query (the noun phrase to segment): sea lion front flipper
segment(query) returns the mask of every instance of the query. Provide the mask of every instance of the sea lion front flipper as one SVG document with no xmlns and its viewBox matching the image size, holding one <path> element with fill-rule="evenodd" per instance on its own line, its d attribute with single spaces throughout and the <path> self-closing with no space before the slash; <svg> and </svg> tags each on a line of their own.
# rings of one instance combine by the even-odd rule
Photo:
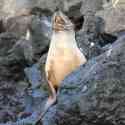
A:
<svg viewBox="0 0 125 125">
<path fill-rule="evenodd" d="M 49 86 L 51 90 L 52 94 L 52 96 L 56 95 L 56 92 L 54 86 L 54 82 L 56 82 L 56 80 L 53 70 L 52 69 L 47 71 L 46 72 L 46 76 L 48 83 Z"/>
</svg>

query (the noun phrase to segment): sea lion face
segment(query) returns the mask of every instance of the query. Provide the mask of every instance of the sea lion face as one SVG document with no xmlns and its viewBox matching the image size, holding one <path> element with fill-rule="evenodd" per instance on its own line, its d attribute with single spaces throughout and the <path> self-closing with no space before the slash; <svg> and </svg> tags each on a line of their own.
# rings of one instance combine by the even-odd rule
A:
<svg viewBox="0 0 125 125">
<path fill-rule="evenodd" d="M 53 30 L 57 32 L 62 31 L 66 31 L 64 30 L 69 31 L 74 29 L 74 25 L 72 23 L 69 18 L 60 11 L 57 12 L 56 11 L 53 17 L 53 27 L 52 25 Z"/>
</svg>

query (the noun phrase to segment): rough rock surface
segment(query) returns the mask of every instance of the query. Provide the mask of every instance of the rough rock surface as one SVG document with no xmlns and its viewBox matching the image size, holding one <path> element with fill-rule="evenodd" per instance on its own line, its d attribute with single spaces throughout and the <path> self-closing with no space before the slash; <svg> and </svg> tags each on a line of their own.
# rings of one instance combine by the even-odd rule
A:
<svg viewBox="0 0 125 125">
<path fill-rule="evenodd" d="M 125 113 L 124 104 L 124 83 L 125 79 L 124 74 L 124 63 L 125 55 L 124 51 L 125 45 L 125 37 L 121 38 L 116 41 L 117 37 L 121 36 L 125 34 L 124 29 L 124 11 L 122 4 L 117 4 L 117 8 L 112 8 L 112 3 L 108 0 L 99 1 L 101 0 L 37 0 L 1 0 L 0 5 L 0 78 L 0 121 L 2 125 L 4 125 L 3 122 L 7 125 L 25 125 L 29 124 L 34 125 L 39 112 L 43 110 L 45 102 L 49 94 L 46 82 L 44 70 L 44 66 L 51 36 L 52 30 L 51 16 L 56 8 L 57 7 L 64 11 L 75 24 L 75 26 L 79 26 L 80 31 L 76 30 L 76 39 L 79 46 L 82 51 L 86 56 L 88 60 L 87 64 L 76 70 L 63 81 L 58 93 L 57 99 L 57 104 L 50 108 L 50 109 L 42 120 L 43 125 L 64 125 L 68 124 L 75 125 L 100 125 L 104 124 L 113 125 L 125 125 L 124 111 Z M 25 38 L 28 27 L 31 33 L 28 40 Z M 115 33 L 111 33 L 115 31 Z"/>
<path fill-rule="evenodd" d="M 80 10 L 81 14 L 85 15 L 84 16 L 84 20 L 83 25 L 81 31 L 77 32 L 76 34 L 76 38 L 78 42 L 78 44 L 82 51 L 88 59 L 92 59 L 90 58 L 100 55 L 105 50 L 101 47 L 104 47 L 105 45 L 113 43 L 117 38 L 117 35 L 112 35 L 110 31 L 109 35 L 105 30 L 107 26 L 108 28 L 107 23 L 111 24 L 111 22 L 107 21 L 107 18 L 105 19 L 95 13 L 99 12 L 104 10 L 102 9 L 105 2 L 107 3 L 107 1 L 102 1 L 96 0 L 90 1 L 92 0 L 83 0 L 82 6 Z M 123 25 L 122 23 L 121 25 Z M 108 13 L 108 10 L 107 11 Z"/>
<path fill-rule="evenodd" d="M 101 17 L 105 20 L 106 24 L 105 30 L 107 33 L 111 33 L 121 31 L 125 29 L 125 8 L 124 10 L 125 7 L 119 7 L 117 8 L 111 8 L 102 10 L 96 13 L 96 15 L 100 16 Z"/>
<path fill-rule="evenodd" d="M 30 27 L 32 19 L 33 18 L 32 15 L 28 15 L 30 16 L 17 16 L 8 18 L 5 24 L 6 31 L 14 33 L 16 35 L 18 36 L 16 37 L 21 37 L 21 36 L 25 37 L 25 35 L 28 27 L 29 28 Z"/>
<path fill-rule="evenodd" d="M 31 115 L 33 111 L 38 111 L 42 110 L 41 108 L 44 104 L 47 96 L 47 92 L 44 92 L 44 87 L 46 91 L 47 89 L 46 85 L 45 87 L 46 82 L 43 78 L 45 78 L 44 73 L 40 73 L 39 69 L 36 68 L 41 68 L 43 72 L 44 70 L 45 56 L 41 57 L 41 61 L 37 64 L 33 66 L 32 64 L 35 63 L 34 61 L 36 58 L 33 50 L 32 42 L 23 38 L 19 39 L 15 33 L 11 32 L 0 33 L 0 43 L 1 47 L 0 52 L 0 70 L 1 68 L 0 77 L 0 97 L 1 101 L 0 106 L 1 113 L 0 114 L 0 122 L 5 123 L 8 121 L 15 121 L 19 118 L 24 118 Z M 39 88 L 41 84 L 42 83 L 44 83 L 43 88 Z M 24 72 L 25 67 L 27 70 L 28 68 L 27 72 Z M 32 78 L 31 82 L 30 80 L 31 76 Z M 27 114 L 26 114 L 22 112 L 27 112 Z M 38 104 L 42 104 L 40 105 L 38 107 Z M 34 48 L 34 49 L 38 49 L 39 50 L 38 48 Z M 42 81 L 41 80 L 41 75 L 42 77 Z M 39 86 L 35 85 L 39 84 Z M 39 67 L 36 66 L 39 65 Z M 31 86 L 31 88 L 28 87 Z"/>
<path fill-rule="evenodd" d="M 51 36 L 52 31 L 51 28 L 51 19 L 50 14 L 48 15 L 49 14 L 45 11 L 44 13 L 41 9 L 34 8 L 31 13 L 30 15 L 26 16 L 17 16 L 8 18 L 7 23 L 6 21 L 5 26 L 6 32 L 10 32 L 14 34 L 18 39 L 23 39 L 22 41 L 22 44 L 21 41 L 18 41 L 18 46 L 24 46 L 24 44 L 27 48 L 27 46 L 31 46 L 30 49 L 32 46 L 32 52 L 29 52 L 30 53 L 29 57 L 31 56 L 32 58 L 31 54 L 33 51 L 34 55 L 33 59 L 38 61 L 38 60 L 41 56 L 43 54 L 47 52 Z M 27 43 L 24 39 L 27 39 L 30 43 L 29 42 Z M 23 40 L 25 41 L 24 43 Z M 28 45 L 25 45 L 26 44 Z"/>
<path fill-rule="evenodd" d="M 125 85 L 124 87 L 125 77 L 124 73 L 125 71 L 125 52 L 123 51 L 125 48 L 125 37 L 122 37 L 113 44 L 112 45 L 110 49 L 103 54 L 91 60 L 86 64 L 82 66 L 77 70 L 75 71 L 70 75 L 63 81 L 58 93 L 57 100 L 58 98 L 57 104 L 50 109 L 43 119 L 43 125 L 62 125 L 66 124 L 75 125 L 79 124 L 80 125 L 84 124 L 86 125 L 99 124 L 120 125 L 125 123 L 124 114 L 125 110 L 124 106 L 125 100 L 124 92 L 125 94 Z"/>
<path fill-rule="evenodd" d="M 22 57 L 23 56 L 17 57 L 18 53 L 16 52 L 12 54 L 9 53 L 9 50 L 13 48 L 13 47 L 16 43 L 18 39 L 17 38 L 14 34 L 5 32 L 7 33 L 4 33 L 0 34 L 0 48 L 1 46 L 0 53 L 1 53 L 0 56 L 0 122 L 15 121 L 17 120 L 17 117 L 19 113 L 23 111 L 25 107 L 24 102 L 24 90 L 27 85 L 25 82 L 24 87 L 22 88 L 23 85 L 19 84 L 19 80 L 23 80 L 24 78 L 23 66 L 24 68 L 26 65 L 24 56 Z"/>
<path fill-rule="evenodd" d="M 45 53 L 46 52 L 47 52 L 51 37 L 52 32 L 51 27 L 51 20 L 50 16 L 42 16 L 40 17 L 36 16 L 32 19 L 31 26 L 31 35 L 32 43 L 34 54 L 36 54 L 38 56 L 38 60 L 41 56 L 41 55 Z"/>
</svg>

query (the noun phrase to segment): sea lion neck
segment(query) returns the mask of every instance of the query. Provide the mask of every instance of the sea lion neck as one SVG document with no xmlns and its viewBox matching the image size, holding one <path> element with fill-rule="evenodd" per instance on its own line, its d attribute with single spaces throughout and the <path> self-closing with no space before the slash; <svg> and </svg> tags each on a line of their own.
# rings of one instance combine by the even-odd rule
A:
<svg viewBox="0 0 125 125">
<path fill-rule="evenodd" d="M 74 47 L 76 46 L 75 33 L 74 31 L 61 31 L 57 32 L 53 32 L 51 42 L 52 47 L 53 45 L 56 46 L 54 45 L 66 48 L 70 46 L 70 47 L 73 46 L 71 47 L 75 46 Z"/>
</svg>

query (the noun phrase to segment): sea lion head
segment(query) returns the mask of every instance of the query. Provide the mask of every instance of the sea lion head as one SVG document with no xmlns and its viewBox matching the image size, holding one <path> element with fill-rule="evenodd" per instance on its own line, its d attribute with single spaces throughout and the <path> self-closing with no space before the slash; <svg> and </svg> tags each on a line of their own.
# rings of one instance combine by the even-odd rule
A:
<svg viewBox="0 0 125 125">
<path fill-rule="evenodd" d="M 53 21 L 52 19 L 53 22 L 52 27 L 55 32 L 64 31 L 73 31 L 74 30 L 74 26 L 72 22 L 70 20 L 65 14 L 60 11 L 56 11 L 58 12 L 55 12 L 53 16 Z"/>
</svg>

